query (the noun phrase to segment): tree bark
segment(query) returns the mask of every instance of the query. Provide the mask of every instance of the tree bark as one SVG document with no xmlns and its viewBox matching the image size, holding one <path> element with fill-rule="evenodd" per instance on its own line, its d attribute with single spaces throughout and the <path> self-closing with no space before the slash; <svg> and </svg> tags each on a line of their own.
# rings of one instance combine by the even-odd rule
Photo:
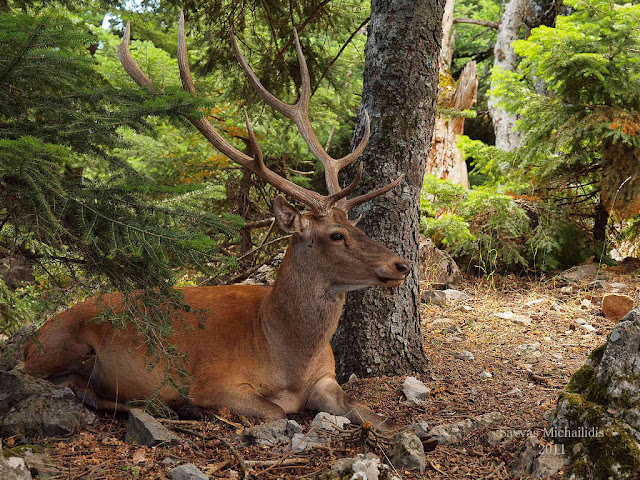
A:
<svg viewBox="0 0 640 480">
<path fill-rule="evenodd" d="M 414 267 L 403 285 L 387 296 L 381 288 L 370 288 L 349 294 L 343 319 L 332 341 L 336 357 L 336 365 L 339 379 L 344 379 L 353 372 L 360 376 L 395 375 L 425 370 L 427 362 L 423 349 L 423 339 L 420 329 L 418 251 L 419 200 L 436 111 L 441 24 L 444 5 L 444 0 L 373 0 L 366 50 L 362 107 L 371 117 L 371 137 L 362 159 L 365 168 L 361 190 L 368 190 L 392 181 L 400 173 L 406 174 L 403 182 L 391 192 L 359 207 L 353 214 L 363 216 L 359 225 L 367 234 L 387 245 L 410 262 Z M 355 137 L 361 136 L 363 111 Z"/>
<path fill-rule="evenodd" d="M 427 164 L 427 172 L 441 179 L 447 179 L 466 188 L 470 188 L 467 167 L 462 154 L 457 146 L 457 136 L 464 134 L 464 117 L 436 118 L 432 145 Z M 477 92 L 478 82 L 476 61 L 471 61 L 465 65 L 452 96 L 442 99 L 442 92 L 440 95 L 441 101 L 440 105 L 459 111 L 468 109 L 477 101 Z M 448 76 L 453 81 L 450 72 L 440 72 L 441 79 Z"/>
<path fill-rule="evenodd" d="M 498 67 L 504 70 L 515 70 L 518 58 L 511 44 L 518 39 L 521 25 L 522 26 L 528 0 L 508 0 L 499 28 L 494 49 L 494 69 Z M 496 105 L 499 99 L 490 95 L 488 104 L 494 127 L 497 148 L 508 152 L 521 146 L 521 133 L 514 131 L 516 116 L 501 109 Z M 492 78 L 491 89 L 495 88 L 495 84 Z"/>
<path fill-rule="evenodd" d="M 451 64 L 455 41 L 455 32 L 452 28 L 455 22 L 453 16 L 455 0 L 446 0 L 443 17 L 442 30 L 443 34 L 439 65 L 439 83 L 438 106 L 459 111 L 469 109 L 477 100 L 477 68 L 475 60 L 467 63 L 461 74 L 457 85 L 451 74 Z M 462 155 L 457 146 L 457 136 L 464 134 L 464 117 L 459 117 L 436 117 L 432 144 L 427 163 L 427 172 L 441 179 L 446 179 L 469 189 L 469 184 L 467 167 Z"/>
</svg>

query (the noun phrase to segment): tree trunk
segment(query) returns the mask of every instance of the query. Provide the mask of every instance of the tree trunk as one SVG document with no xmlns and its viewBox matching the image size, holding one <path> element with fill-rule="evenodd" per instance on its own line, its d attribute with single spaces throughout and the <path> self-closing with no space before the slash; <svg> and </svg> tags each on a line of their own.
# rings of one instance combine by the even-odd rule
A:
<svg viewBox="0 0 640 480">
<path fill-rule="evenodd" d="M 427 172 L 441 179 L 446 179 L 469 189 L 469 184 L 467 167 L 462 154 L 457 147 L 457 136 L 464 134 L 464 117 L 440 117 L 436 119 L 433 140 L 427 164 Z M 441 91 L 439 105 L 458 111 L 469 109 L 477 101 L 477 92 L 478 82 L 476 61 L 471 61 L 465 65 L 458 82 L 453 88 L 453 95 L 443 96 Z M 441 86 L 446 83 L 446 78 L 453 80 L 449 71 L 444 72 L 440 71 Z"/>
<path fill-rule="evenodd" d="M 388 183 L 402 173 L 406 176 L 399 186 L 385 195 L 360 206 L 353 214 L 364 216 L 359 225 L 369 235 L 387 245 L 414 265 L 404 285 L 388 296 L 381 288 L 370 288 L 349 294 L 343 319 L 333 339 L 338 377 L 343 380 L 352 372 L 360 376 L 393 375 L 424 370 L 427 363 L 422 346 L 423 340 L 420 329 L 418 251 L 419 200 L 436 111 L 441 24 L 444 4 L 443 0 L 372 0 L 371 19 L 365 51 L 365 68 L 362 106 L 371 116 L 371 137 L 362 159 L 365 168 L 361 189 L 366 190 Z M 362 134 L 362 111 L 356 137 Z"/>
<path fill-rule="evenodd" d="M 511 44 L 518 38 L 526 10 L 527 0 L 510 0 L 507 4 L 499 27 L 494 50 L 494 70 L 497 66 L 503 70 L 515 71 L 517 63 L 517 56 Z M 516 116 L 497 107 L 498 98 L 490 96 L 488 104 L 494 127 L 497 148 L 508 152 L 521 146 L 521 134 L 514 131 Z M 496 88 L 492 78 L 491 89 Z"/>
</svg>

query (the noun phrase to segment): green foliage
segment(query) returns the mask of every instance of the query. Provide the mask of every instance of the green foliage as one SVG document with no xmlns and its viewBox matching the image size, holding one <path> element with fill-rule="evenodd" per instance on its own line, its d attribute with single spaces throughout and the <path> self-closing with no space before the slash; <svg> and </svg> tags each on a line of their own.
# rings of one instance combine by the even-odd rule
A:
<svg viewBox="0 0 640 480">
<path fill-rule="evenodd" d="M 516 152 L 510 167 L 517 167 L 516 175 L 525 170 L 534 188 L 547 191 L 558 200 L 572 198 L 595 205 L 599 203 L 598 192 L 603 191 L 609 197 L 613 196 L 628 173 L 633 178 L 625 187 L 627 192 L 637 191 L 636 166 L 618 164 L 610 157 L 616 148 L 632 150 L 640 146 L 640 58 L 637 53 L 640 42 L 637 20 L 640 16 L 640 6 L 595 0 L 572 0 L 567 4 L 574 9 L 571 15 L 557 17 L 556 28 L 540 27 L 532 30 L 529 39 L 515 42 L 514 47 L 523 60 L 516 72 L 493 71 L 496 84 L 495 93 L 505 109 L 519 116 L 518 128 L 523 132 L 523 147 Z M 609 175 L 616 170 L 621 171 L 616 175 Z"/>
<path fill-rule="evenodd" d="M 422 233 L 432 238 L 436 243 L 445 247 L 455 257 L 486 276 L 498 272 L 528 270 L 543 271 L 563 266 L 567 258 L 573 259 L 569 252 L 578 252 L 580 244 L 575 226 L 553 213 L 553 209 L 539 202 L 504 194 L 490 187 L 481 187 L 468 190 L 457 184 L 427 175 L 424 181 L 421 203 L 422 216 L 420 225 Z"/>
<path fill-rule="evenodd" d="M 171 288 L 175 282 L 175 269 L 189 265 L 212 273 L 232 265 L 219 252 L 219 244 L 236 236 L 242 222 L 239 218 L 192 208 L 194 197 L 210 196 L 213 192 L 205 186 L 194 184 L 187 188 L 161 185 L 136 171 L 127 161 L 121 130 L 125 124 L 128 132 L 148 132 L 155 120 L 146 121 L 148 115 L 161 114 L 175 118 L 191 114 L 202 105 L 168 82 L 163 93 L 150 94 L 125 86 L 124 79 L 106 73 L 105 65 L 92 56 L 87 46 L 96 41 L 83 21 L 54 13 L 40 15 L 0 14 L 0 98 L 4 107 L 0 116 L 0 255 L 21 255 L 34 264 L 39 273 L 45 272 L 60 285 L 62 272 L 83 288 L 121 291 L 132 298 L 143 294 L 151 312 L 140 320 L 151 326 L 168 325 L 166 310 L 150 300 L 149 295 L 167 299 L 171 308 L 186 308 Z M 18 315 L 16 295 L 2 314 L 4 324 L 14 328 Z M 143 334 L 153 348 L 153 338 L 163 338 L 149 328 Z M 3 286 L 3 298 L 8 299 L 7 288 Z"/>
</svg>

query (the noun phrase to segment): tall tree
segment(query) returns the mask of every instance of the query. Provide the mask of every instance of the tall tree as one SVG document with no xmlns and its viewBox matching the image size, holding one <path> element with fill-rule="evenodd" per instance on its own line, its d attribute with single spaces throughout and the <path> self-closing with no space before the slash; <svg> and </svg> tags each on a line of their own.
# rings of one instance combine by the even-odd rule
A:
<svg viewBox="0 0 640 480">
<path fill-rule="evenodd" d="M 439 55 L 442 31 L 441 27 L 444 0 L 373 0 L 366 49 L 362 107 L 356 139 L 361 135 L 363 111 L 367 111 L 371 118 L 371 138 L 363 156 L 364 170 L 362 189 L 389 182 L 402 173 L 405 177 L 401 185 L 386 195 L 361 206 L 355 214 L 363 217 L 360 225 L 367 234 L 391 247 L 415 266 L 418 262 L 419 199 L 429 151 L 436 112 Z M 353 293 L 348 298 L 344 318 L 333 339 L 338 374 L 341 379 L 353 372 L 361 376 L 402 373 L 423 370 L 427 362 L 422 347 L 419 310 L 419 275 L 416 267 L 404 283 L 391 295 L 387 295 L 380 289 L 369 289 Z"/>
<path fill-rule="evenodd" d="M 526 11 L 527 0 L 508 0 L 499 28 L 494 49 L 494 70 L 500 70 L 515 71 L 518 57 L 513 48 L 513 42 L 518 39 Z M 514 129 L 516 116 L 504 110 L 498 106 L 499 99 L 493 90 L 495 86 L 494 74 L 492 77 L 490 97 L 488 104 L 494 127 L 496 142 L 496 147 L 502 150 L 509 151 L 519 147 L 521 143 L 521 134 Z"/>
</svg>

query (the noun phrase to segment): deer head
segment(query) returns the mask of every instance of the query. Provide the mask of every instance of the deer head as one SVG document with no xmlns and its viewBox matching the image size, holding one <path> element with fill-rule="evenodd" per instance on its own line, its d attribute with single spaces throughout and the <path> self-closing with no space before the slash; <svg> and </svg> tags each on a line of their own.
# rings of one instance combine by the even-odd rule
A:
<svg viewBox="0 0 640 480">
<path fill-rule="evenodd" d="M 188 119 L 213 146 L 236 163 L 248 168 L 260 178 L 291 198 L 307 207 L 309 211 L 302 214 L 279 195 L 274 202 L 274 213 L 278 225 L 292 236 L 290 251 L 304 255 L 306 268 L 317 270 L 336 291 L 348 291 L 375 285 L 392 287 L 400 285 L 411 269 L 406 261 L 379 243 L 369 238 L 348 219 L 348 213 L 352 208 L 387 192 L 399 184 L 404 175 L 387 185 L 351 199 L 346 198 L 355 191 L 362 177 L 362 163 L 351 185 L 340 188 L 338 172 L 358 159 L 366 147 L 370 134 L 370 123 L 366 110 L 364 135 L 357 147 L 345 157 L 334 159 L 323 149 L 314 132 L 308 116 L 311 93 L 310 78 L 297 33 L 294 29 L 294 38 L 302 82 L 300 95 L 296 104 L 287 104 L 273 96 L 261 83 L 243 56 L 231 31 L 231 42 L 235 55 L 248 80 L 265 102 L 277 111 L 293 121 L 309 149 L 323 164 L 328 192 L 326 196 L 302 187 L 275 173 L 265 165 L 262 150 L 257 141 L 245 111 L 245 120 L 253 158 L 238 150 L 220 135 L 205 116 L 193 117 Z M 129 49 L 130 27 L 128 22 L 122 42 L 117 48 L 122 65 L 134 81 L 149 90 L 153 88 L 150 80 L 132 59 Z M 181 11 L 178 35 L 177 57 L 182 84 L 185 91 L 196 93 L 188 62 L 184 26 L 184 15 Z"/>
</svg>

